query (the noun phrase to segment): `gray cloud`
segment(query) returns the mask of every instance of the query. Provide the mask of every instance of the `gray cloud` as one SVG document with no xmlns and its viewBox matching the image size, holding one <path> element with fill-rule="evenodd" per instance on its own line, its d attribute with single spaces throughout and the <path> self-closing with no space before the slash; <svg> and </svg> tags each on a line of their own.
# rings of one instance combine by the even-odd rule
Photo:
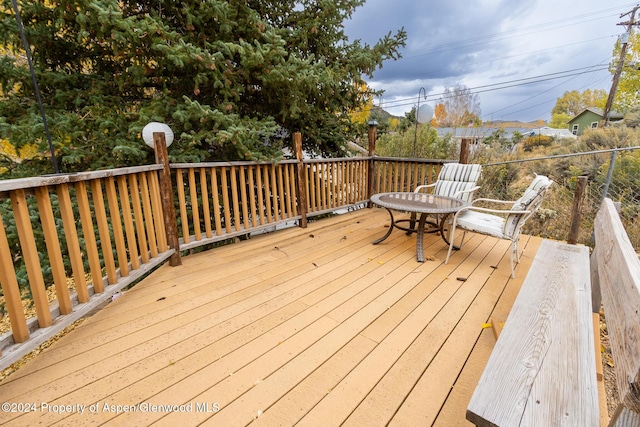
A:
<svg viewBox="0 0 640 427">
<path fill-rule="evenodd" d="M 599 65 L 604 69 L 610 61 L 617 36 L 623 32 L 620 15 L 629 11 L 636 4 L 623 1 L 611 1 L 606 4 L 595 0 L 584 0 L 577 9 L 571 0 L 480 0 L 474 1 L 452 0 L 420 1 L 412 0 L 368 0 L 346 24 L 346 31 L 350 38 L 372 44 L 389 32 L 404 27 L 409 38 L 400 61 L 387 61 L 381 70 L 376 71 L 369 85 L 385 91 L 380 100 L 384 108 L 400 116 L 413 107 L 422 86 L 430 96 L 428 102 L 434 104 L 446 87 L 462 84 L 479 93 L 484 120 L 549 120 L 554 103 L 566 90 L 609 89 L 612 75 L 606 70 L 591 72 L 555 78 L 551 74 Z M 538 76 L 539 82 L 524 84 L 515 81 Z M 481 87 L 498 84 L 511 87 L 502 89 Z"/>
</svg>

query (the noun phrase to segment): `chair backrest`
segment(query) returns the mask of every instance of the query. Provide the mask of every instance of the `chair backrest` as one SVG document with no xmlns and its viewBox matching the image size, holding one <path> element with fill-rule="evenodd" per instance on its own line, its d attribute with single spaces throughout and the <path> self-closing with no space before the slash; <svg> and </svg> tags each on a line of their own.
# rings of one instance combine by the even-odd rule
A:
<svg viewBox="0 0 640 427">
<path fill-rule="evenodd" d="M 541 175 L 536 175 L 531 183 L 524 193 L 513 205 L 511 210 L 516 211 L 522 211 L 526 210 L 530 213 L 522 214 L 511 214 L 506 217 L 505 223 L 503 231 L 505 235 L 510 238 L 517 235 L 527 219 L 539 208 L 546 192 L 553 182 L 548 177 Z"/>
<path fill-rule="evenodd" d="M 442 196 L 457 197 L 471 203 L 473 196 L 473 192 L 463 192 L 470 190 L 476 186 L 481 174 L 481 165 L 476 164 L 445 163 L 442 168 L 438 176 L 434 190 L 434 194 Z"/>
</svg>

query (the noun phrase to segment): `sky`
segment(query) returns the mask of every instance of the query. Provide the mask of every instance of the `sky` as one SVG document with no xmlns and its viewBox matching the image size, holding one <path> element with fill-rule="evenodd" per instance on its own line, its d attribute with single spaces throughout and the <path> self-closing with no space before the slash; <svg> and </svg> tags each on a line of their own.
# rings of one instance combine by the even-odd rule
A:
<svg viewBox="0 0 640 427">
<path fill-rule="evenodd" d="M 358 39 L 371 45 L 390 32 L 394 33 L 403 26 L 407 34 L 406 47 L 401 50 L 402 59 L 384 61 L 382 69 L 377 69 L 369 83 L 372 88 L 385 91 L 373 104 L 397 116 L 403 116 L 419 103 L 436 106 L 446 88 L 463 85 L 479 96 L 482 121 L 551 121 L 551 111 L 559 98 L 567 91 L 593 89 L 611 90 L 612 74 L 608 69 L 618 37 L 625 32 L 626 26 L 617 24 L 628 21 L 629 15 L 620 17 L 630 11 L 639 3 L 618 0 L 421 0 L 367 0 L 345 24 L 345 31 L 351 40 Z"/>
</svg>

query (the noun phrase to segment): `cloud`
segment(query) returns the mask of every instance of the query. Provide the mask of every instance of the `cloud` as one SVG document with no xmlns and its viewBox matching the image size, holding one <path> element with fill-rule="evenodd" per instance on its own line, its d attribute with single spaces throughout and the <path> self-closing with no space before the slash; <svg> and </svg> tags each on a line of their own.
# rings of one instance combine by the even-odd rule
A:
<svg viewBox="0 0 640 427">
<path fill-rule="evenodd" d="M 551 111 L 558 97 L 571 90 L 600 89 L 610 90 L 611 74 L 607 69 L 617 38 L 625 29 L 617 24 L 624 20 L 619 16 L 633 9 L 635 3 L 616 1 L 604 3 L 594 0 L 584 0 L 577 8 L 575 2 L 567 0 L 518 0 L 436 1 L 397 0 L 392 3 L 385 0 L 368 0 L 346 24 L 346 31 L 350 38 L 373 44 L 386 34 L 404 27 L 409 38 L 399 61 L 385 61 L 382 69 L 375 72 L 370 84 L 373 88 L 384 90 L 384 95 L 375 102 L 394 114 L 401 116 L 415 106 L 420 88 L 424 87 L 429 97 L 427 102 L 435 105 L 446 87 L 462 84 L 479 94 L 484 120 L 550 120 Z"/>
</svg>

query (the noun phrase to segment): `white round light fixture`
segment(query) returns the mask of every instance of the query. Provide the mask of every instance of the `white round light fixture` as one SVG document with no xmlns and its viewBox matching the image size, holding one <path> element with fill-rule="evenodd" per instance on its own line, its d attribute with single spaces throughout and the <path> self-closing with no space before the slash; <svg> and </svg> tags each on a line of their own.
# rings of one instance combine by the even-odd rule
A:
<svg viewBox="0 0 640 427">
<path fill-rule="evenodd" d="M 169 126 L 163 123 L 155 122 L 150 122 L 143 128 L 142 133 L 142 137 L 145 143 L 151 148 L 155 148 L 154 144 L 153 135 L 155 133 L 164 133 L 165 135 L 166 146 L 169 147 L 173 141 L 174 137 L 174 133 Z"/>
<path fill-rule="evenodd" d="M 434 111 L 432 107 L 428 104 L 424 104 L 419 107 L 419 108 L 417 112 L 417 122 L 420 123 L 429 123 L 432 119 L 434 115 Z"/>
</svg>

